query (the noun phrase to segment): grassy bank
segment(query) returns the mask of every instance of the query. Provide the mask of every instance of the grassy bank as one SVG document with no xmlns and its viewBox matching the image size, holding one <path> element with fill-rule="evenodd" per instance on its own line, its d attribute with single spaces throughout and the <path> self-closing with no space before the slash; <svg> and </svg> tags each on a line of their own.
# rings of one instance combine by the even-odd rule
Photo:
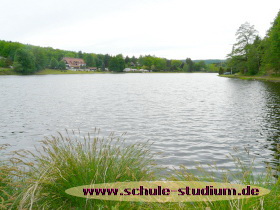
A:
<svg viewBox="0 0 280 210">
<path fill-rule="evenodd" d="M 245 80 L 258 80 L 265 81 L 276 82 L 280 82 L 280 75 L 278 76 L 252 76 L 236 75 L 218 75 L 222 77 L 233 78 L 237 78 Z"/>
<path fill-rule="evenodd" d="M 0 68 L 0 75 L 21 75 L 17 73 L 12 69 L 8 68 L 7 68 Z"/>
<path fill-rule="evenodd" d="M 200 168 L 200 177 L 190 173 L 184 167 L 182 170 L 174 171 L 168 176 L 161 176 L 159 172 L 165 169 L 157 167 L 154 163 L 152 154 L 149 149 L 149 144 L 126 144 L 122 137 L 117 138 L 112 135 L 106 138 L 99 137 L 98 133 L 84 137 L 76 133 L 70 133 L 66 132 L 66 134 L 45 138 L 42 142 L 41 148 L 38 148 L 36 154 L 29 151 L 20 151 L 14 152 L 12 156 L 4 160 L 0 158 L 0 209 L 118 209 L 227 209 L 278 209 L 278 205 L 280 190 L 280 181 L 273 178 L 273 174 L 269 167 L 266 173 L 261 176 L 254 176 L 252 164 L 246 165 L 239 158 L 232 156 L 235 161 L 238 172 L 232 173 L 226 173 L 219 179 L 215 178 L 212 172 L 206 171 Z M 125 202 L 88 199 L 71 196 L 65 193 L 66 189 L 87 184 L 94 183 L 126 182 L 131 181 L 150 181 L 155 180 L 208 181 L 229 182 L 233 176 L 236 182 L 243 184 L 260 186 L 272 190 L 267 196 L 240 200 L 197 202 L 163 203 Z M 6 146 L 5 145 L 0 148 L 1 157 Z"/>
</svg>

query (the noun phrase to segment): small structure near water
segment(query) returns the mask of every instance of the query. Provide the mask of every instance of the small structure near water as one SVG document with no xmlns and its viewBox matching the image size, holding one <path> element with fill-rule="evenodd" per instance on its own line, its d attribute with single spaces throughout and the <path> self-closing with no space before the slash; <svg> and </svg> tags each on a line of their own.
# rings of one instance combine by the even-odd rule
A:
<svg viewBox="0 0 280 210">
<path fill-rule="evenodd" d="M 71 70 L 75 70 L 73 71 L 79 70 L 85 68 L 86 64 L 84 60 L 80 58 L 75 58 L 65 57 L 62 59 L 65 63 L 66 67 L 66 69 Z"/>
</svg>

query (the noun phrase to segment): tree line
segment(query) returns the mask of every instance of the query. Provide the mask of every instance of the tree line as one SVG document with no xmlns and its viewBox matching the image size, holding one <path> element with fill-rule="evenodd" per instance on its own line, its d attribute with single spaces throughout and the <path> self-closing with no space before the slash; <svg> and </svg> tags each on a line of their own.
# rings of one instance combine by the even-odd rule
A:
<svg viewBox="0 0 280 210">
<path fill-rule="evenodd" d="M 8 67 L 12 66 L 15 71 L 24 74 L 30 74 L 47 68 L 64 70 L 66 68 L 65 64 L 62 60 L 63 57 L 83 58 L 87 66 L 85 67 L 97 67 L 101 71 L 105 71 L 106 68 L 112 71 L 118 72 L 122 72 L 124 68 L 145 69 L 155 71 L 187 72 L 201 71 L 216 72 L 218 71 L 218 64 L 207 64 L 203 61 L 194 62 L 189 57 L 185 60 L 173 60 L 149 55 L 141 56 L 138 59 L 134 56 L 130 57 L 128 56 L 125 57 L 121 54 L 114 56 L 107 54 L 84 53 L 81 51 L 76 52 L 57 49 L 54 49 L 50 47 L 42 47 L 8 41 L 0 40 L 0 67 Z"/>
<path fill-rule="evenodd" d="M 228 54 L 227 67 L 235 72 L 239 72 L 245 75 L 268 74 L 280 74 L 280 11 L 279 11 L 271 26 L 266 35 L 263 39 L 259 36 L 257 31 L 254 26 L 247 22 L 241 25 L 238 29 L 236 33 L 236 42 L 233 46 L 231 53 Z"/>
</svg>

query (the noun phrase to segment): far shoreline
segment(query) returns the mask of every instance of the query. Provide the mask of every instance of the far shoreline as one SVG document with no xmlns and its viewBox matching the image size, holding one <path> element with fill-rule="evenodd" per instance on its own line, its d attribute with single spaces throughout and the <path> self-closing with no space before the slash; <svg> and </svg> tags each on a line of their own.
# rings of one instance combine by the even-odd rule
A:
<svg viewBox="0 0 280 210">
<path fill-rule="evenodd" d="M 62 70 L 49 69 L 45 69 L 40 71 L 33 73 L 35 74 L 28 74 L 31 75 L 53 75 L 72 74 L 124 74 L 129 73 L 127 74 L 142 73 L 182 73 L 215 73 L 217 74 L 219 72 L 176 72 L 166 71 L 148 72 L 143 72 L 139 71 L 131 72 L 121 72 L 103 71 L 80 71 Z M 16 75 L 20 76 L 23 75 L 16 72 L 12 69 L 6 68 L 0 68 L 0 76 L 5 75 Z"/>
</svg>

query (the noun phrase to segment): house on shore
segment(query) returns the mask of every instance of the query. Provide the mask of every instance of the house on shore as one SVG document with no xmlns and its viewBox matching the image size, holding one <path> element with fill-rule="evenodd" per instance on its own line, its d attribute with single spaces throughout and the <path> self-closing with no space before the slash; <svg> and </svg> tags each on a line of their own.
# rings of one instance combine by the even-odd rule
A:
<svg viewBox="0 0 280 210">
<path fill-rule="evenodd" d="M 62 59 L 65 63 L 66 64 L 66 68 L 70 70 L 75 70 L 73 71 L 85 68 L 86 64 L 83 59 L 79 58 L 75 58 L 65 57 Z"/>
<path fill-rule="evenodd" d="M 88 67 L 86 68 L 90 71 L 97 71 L 97 67 Z"/>
</svg>

